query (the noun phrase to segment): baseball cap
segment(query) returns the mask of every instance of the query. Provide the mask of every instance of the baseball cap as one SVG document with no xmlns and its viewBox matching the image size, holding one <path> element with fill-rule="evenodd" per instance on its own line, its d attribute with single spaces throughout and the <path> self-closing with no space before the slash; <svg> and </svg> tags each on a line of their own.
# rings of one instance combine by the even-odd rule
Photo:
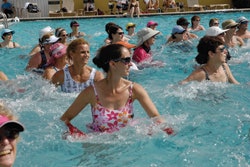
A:
<svg viewBox="0 0 250 167">
<path fill-rule="evenodd" d="M 75 26 L 79 26 L 79 23 L 76 21 L 71 21 L 70 26 L 70 27 Z"/>
<path fill-rule="evenodd" d="M 50 36 L 47 40 L 46 38 L 45 41 L 41 44 L 45 45 L 43 44 L 51 44 L 56 42 L 59 41 L 60 38 L 59 38 L 54 35 Z"/>
<path fill-rule="evenodd" d="M 174 26 L 172 29 L 172 34 L 176 34 L 177 32 L 177 34 L 182 33 L 185 31 L 186 31 L 182 26 L 176 25 L 178 26 Z"/>
<path fill-rule="evenodd" d="M 240 24 L 240 23 L 244 22 L 248 22 L 248 18 L 247 20 L 244 16 L 239 17 L 236 21 L 236 22 Z"/>
<path fill-rule="evenodd" d="M 158 24 L 158 23 L 153 21 L 149 21 L 147 24 L 147 27 L 153 26 L 157 26 Z"/>
<path fill-rule="evenodd" d="M 135 27 L 137 25 L 131 22 L 126 25 L 126 29 L 127 31 L 129 27 Z"/>
<path fill-rule="evenodd" d="M 52 33 L 51 34 L 54 32 L 54 29 L 53 29 L 49 26 L 46 27 L 40 30 L 39 35 L 39 39 L 40 39 L 46 34 Z"/>
<path fill-rule="evenodd" d="M 8 29 L 3 29 L 2 33 L 1 31 L 1 36 L 2 36 L 7 33 L 11 33 L 14 34 L 15 32 L 15 31 Z"/>
<path fill-rule="evenodd" d="M 0 115 L 0 128 L 2 128 L 4 126 L 10 126 L 16 128 L 17 128 L 18 131 L 24 131 L 24 127 L 21 123 L 17 121 L 11 120 L 7 117 L 2 115 Z"/>
<path fill-rule="evenodd" d="M 211 26 L 213 27 L 209 27 L 206 31 L 206 36 L 218 36 L 218 35 L 223 33 L 229 30 L 230 29 L 225 29 L 223 30 L 217 26 Z"/>
</svg>

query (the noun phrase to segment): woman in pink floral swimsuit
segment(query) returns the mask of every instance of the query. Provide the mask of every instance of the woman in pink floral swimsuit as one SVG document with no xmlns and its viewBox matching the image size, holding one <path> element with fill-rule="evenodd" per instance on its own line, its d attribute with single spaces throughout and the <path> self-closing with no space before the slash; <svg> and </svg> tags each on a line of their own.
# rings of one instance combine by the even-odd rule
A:
<svg viewBox="0 0 250 167">
<path fill-rule="evenodd" d="M 112 132 L 117 131 L 121 128 L 126 126 L 131 119 L 132 119 L 134 115 L 132 106 L 134 100 L 138 100 L 141 105 L 144 109 L 149 117 L 155 117 L 159 116 L 158 111 L 150 98 L 145 90 L 141 85 L 132 82 L 123 78 L 129 75 L 129 70 L 132 64 L 130 54 L 127 48 L 119 44 L 111 44 L 100 48 L 96 56 L 93 60 L 94 64 L 98 67 L 103 69 L 107 73 L 106 78 L 94 83 L 92 86 L 90 86 L 81 92 L 73 103 L 62 116 L 61 120 L 65 122 L 66 125 L 70 124 L 70 121 L 75 117 L 89 104 L 91 105 L 93 122 L 87 126 L 93 131 L 96 132 Z M 163 121 L 160 117 L 157 122 Z"/>
</svg>

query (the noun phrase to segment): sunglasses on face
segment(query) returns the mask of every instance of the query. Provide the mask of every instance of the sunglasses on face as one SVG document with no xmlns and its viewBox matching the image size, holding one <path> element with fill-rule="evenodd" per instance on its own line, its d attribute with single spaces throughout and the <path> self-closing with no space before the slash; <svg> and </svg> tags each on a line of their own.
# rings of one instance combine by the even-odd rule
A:
<svg viewBox="0 0 250 167">
<path fill-rule="evenodd" d="M 0 136 L 0 141 L 1 141 L 5 138 L 7 138 L 9 140 L 13 140 L 17 138 L 18 138 L 19 134 L 19 131 L 15 130 L 8 129 L 4 130 Z"/>
<path fill-rule="evenodd" d="M 125 64 L 126 65 L 128 65 L 131 61 L 131 57 L 128 57 L 124 58 L 120 58 L 112 61 L 116 62 L 120 62 L 119 61 Z"/>
<path fill-rule="evenodd" d="M 201 21 L 199 20 L 194 20 L 197 21 Z"/>
<path fill-rule="evenodd" d="M 8 36 L 13 34 L 12 33 L 5 33 L 4 36 Z"/>
<path fill-rule="evenodd" d="M 117 32 L 117 34 L 122 35 L 125 33 L 123 32 Z"/>
<path fill-rule="evenodd" d="M 243 21 L 245 22 L 241 22 L 240 24 L 248 24 L 248 21 Z"/>
<path fill-rule="evenodd" d="M 67 34 L 64 34 L 60 36 L 64 37 L 67 37 L 69 35 Z"/>
<path fill-rule="evenodd" d="M 213 23 L 213 25 L 219 25 L 219 23 Z"/>
<path fill-rule="evenodd" d="M 227 48 L 224 46 L 221 48 L 219 48 L 220 53 L 221 52 L 225 52 L 223 51 Z"/>
<path fill-rule="evenodd" d="M 237 25 L 233 26 L 229 27 L 232 29 L 237 27 Z"/>
</svg>

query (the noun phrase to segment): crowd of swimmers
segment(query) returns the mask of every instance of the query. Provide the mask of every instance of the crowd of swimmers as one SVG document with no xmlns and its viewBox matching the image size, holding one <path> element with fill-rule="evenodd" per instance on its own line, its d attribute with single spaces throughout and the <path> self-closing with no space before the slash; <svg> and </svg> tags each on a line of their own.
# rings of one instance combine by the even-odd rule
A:
<svg viewBox="0 0 250 167">
<path fill-rule="evenodd" d="M 104 28 L 107 33 L 107 37 L 104 41 L 103 46 L 97 50 L 96 54 L 92 61 L 96 67 L 102 69 L 101 71 L 88 65 L 90 54 L 90 43 L 84 39 L 86 33 L 78 31 L 80 25 L 77 21 L 73 21 L 69 24 L 73 32 L 67 33 L 65 29 L 61 27 L 54 29 L 48 26 L 40 30 L 38 44 L 34 47 L 30 53 L 30 59 L 26 67 L 27 71 L 40 75 L 56 86 L 60 86 L 62 92 L 70 93 L 75 92 L 79 93 L 75 100 L 60 118 L 69 128 L 69 134 L 77 133 L 77 135 L 86 137 L 87 135 L 72 125 L 70 121 L 76 117 L 87 105 L 91 106 L 93 122 L 87 125 L 90 132 L 105 132 L 112 133 L 127 125 L 134 116 L 133 107 L 133 102 L 137 99 L 149 117 L 154 119 L 156 126 L 164 124 L 165 120 L 160 115 L 156 107 L 150 98 L 146 90 L 139 84 L 126 79 L 129 74 L 131 69 L 135 70 L 157 66 L 164 66 L 164 62 L 155 60 L 151 48 L 156 43 L 156 38 L 161 32 L 157 30 L 158 23 L 153 21 L 149 21 L 144 28 L 135 32 L 136 24 L 131 22 L 126 25 L 125 29 L 128 33 L 125 33 L 122 27 L 112 22 L 107 23 Z M 198 65 L 188 77 L 179 82 L 181 85 L 191 81 L 197 81 L 226 82 L 234 84 L 239 84 L 233 75 L 227 62 L 231 59 L 228 49 L 232 47 L 240 47 L 246 45 L 247 41 L 250 37 L 250 33 L 248 30 L 248 19 L 242 16 L 235 21 L 231 19 L 223 21 L 220 25 L 218 18 L 212 18 L 209 22 L 209 28 L 205 29 L 200 23 L 200 16 L 193 16 L 191 19 L 191 26 L 189 27 L 190 22 L 186 18 L 182 17 L 177 20 L 175 26 L 173 26 L 171 35 L 167 37 L 166 45 L 172 46 L 177 43 L 184 43 L 199 38 L 194 32 L 205 31 L 205 35 L 199 39 L 197 47 L 198 54 L 195 58 Z M 18 43 L 12 41 L 12 37 L 16 32 L 10 29 L 4 29 L 1 35 L 3 40 L 0 44 L 1 47 L 12 48 L 21 47 Z M 11 139 L 14 137 L 9 135 L 10 132 L 5 132 L 5 128 L 8 124 L 1 125 L 1 119 L 10 122 L 11 118 L 1 115 L 2 109 L 1 107 L 0 116 L 0 131 L 4 130 L 4 134 L 7 139 Z M 162 130 L 168 134 L 172 134 L 175 132 L 171 127 L 161 126 Z M 25 130 L 20 123 L 15 121 L 15 125 L 19 128 L 15 133 Z M 0 72 L 0 80 L 6 81 L 9 78 L 2 72 Z M 132 37 L 137 37 L 137 44 L 129 43 Z M 111 120 L 110 116 L 109 112 L 113 112 Z"/>
</svg>

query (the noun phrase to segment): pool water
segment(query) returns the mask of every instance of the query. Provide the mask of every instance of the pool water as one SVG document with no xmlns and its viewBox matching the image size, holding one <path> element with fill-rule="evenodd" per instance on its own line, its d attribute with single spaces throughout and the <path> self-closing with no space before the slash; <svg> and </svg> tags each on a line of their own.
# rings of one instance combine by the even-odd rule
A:
<svg viewBox="0 0 250 167">
<path fill-rule="evenodd" d="M 139 104 L 135 101 L 135 124 L 127 127 L 114 134 L 93 134 L 86 140 L 73 142 L 62 140 L 61 135 L 65 129 L 59 118 L 76 98 L 77 94 L 65 94 L 38 76 L 25 72 L 24 69 L 29 59 L 28 54 L 33 47 L 38 41 L 38 33 L 40 29 L 49 25 L 54 28 L 63 27 L 70 33 L 69 24 L 71 20 L 56 20 L 28 21 L 15 24 L 9 27 L 17 32 L 14 35 L 14 40 L 24 47 L 17 49 L 0 49 L 0 70 L 5 72 L 11 80 L 7 83 L 0 81 L 0 97 L 18 116 L 20 120 L 25 125 L 26 130 L 21 136 L 18 146 L 18 152 L 15 167 L 42 167 L 46 166 L 71 167 L 75 166 L 94 167 L 102 166 L 115 167 L 120 166 L 143 167 L 178 167 L 183 166 L 187 167 L 200 166 L 205 167 L 220 166 L 250 166 L 250 138 L 249 134 L 250 126 L 250 89 L 249 80 L 250 46 L 230 50 L 232 57 L 229 64 L 235 77 L 241 84 L 235 85 L 222 83 L 194 82 L 184 85 L 177 84 L 192 72 L 195 62 L 197 40 L 193 40 L 193 47 L 185 51 L 181 49 L 171 48 L 165 45 L 166 36 L 170 34 L 172 28 L 179 17 L 184 16 L 189 20 L 193 15 L 189 15 L 170 15 L 134 18 L 79 19 L 80 29 L 89 35 L 85 38 L 91 45 L 91 57 L 89 64 L 93 67 L 92 59 L 96 51 L 102 44 L 107 35 L 104 29 L 105 24 L 111 21 L 116 23 L 123 27 L 130 21 L 136 23 L 136 31 L 144 27 L 149 20 L 153 20 L 159 23 L 158 29 L 162 34 L 157 36 L 156 43 L 152 48 L 156 60 L 160 60 L 165 63 L 165 67 L 158 67 L 146 68 L 141 71 L 131 71 L 129 79 L 144 86 L 160 112 L 175 131 L 175 135 L 169 136 L 157 128 L 153 128 L 153 135 L 148 135 L 151 122 Z M 208 28 L 209 19 L 215 17 L 219 18 L 221 24 L 226 19 L 237 19 L 240 15 L 250 19 L 250 12 L 233 12 L 231 13 L 221 13 L 199 14 L 201 18 L 201 24 Z M 85 125 L 92 121 L 90 107 L 86 107 L 72 122 L 82 130 L 86 131 Z M 198 32 L 197 36 L 202 37 L 205 32 Z M 135 39 L 130 43 L 136 43 Z"/>
</svg>

